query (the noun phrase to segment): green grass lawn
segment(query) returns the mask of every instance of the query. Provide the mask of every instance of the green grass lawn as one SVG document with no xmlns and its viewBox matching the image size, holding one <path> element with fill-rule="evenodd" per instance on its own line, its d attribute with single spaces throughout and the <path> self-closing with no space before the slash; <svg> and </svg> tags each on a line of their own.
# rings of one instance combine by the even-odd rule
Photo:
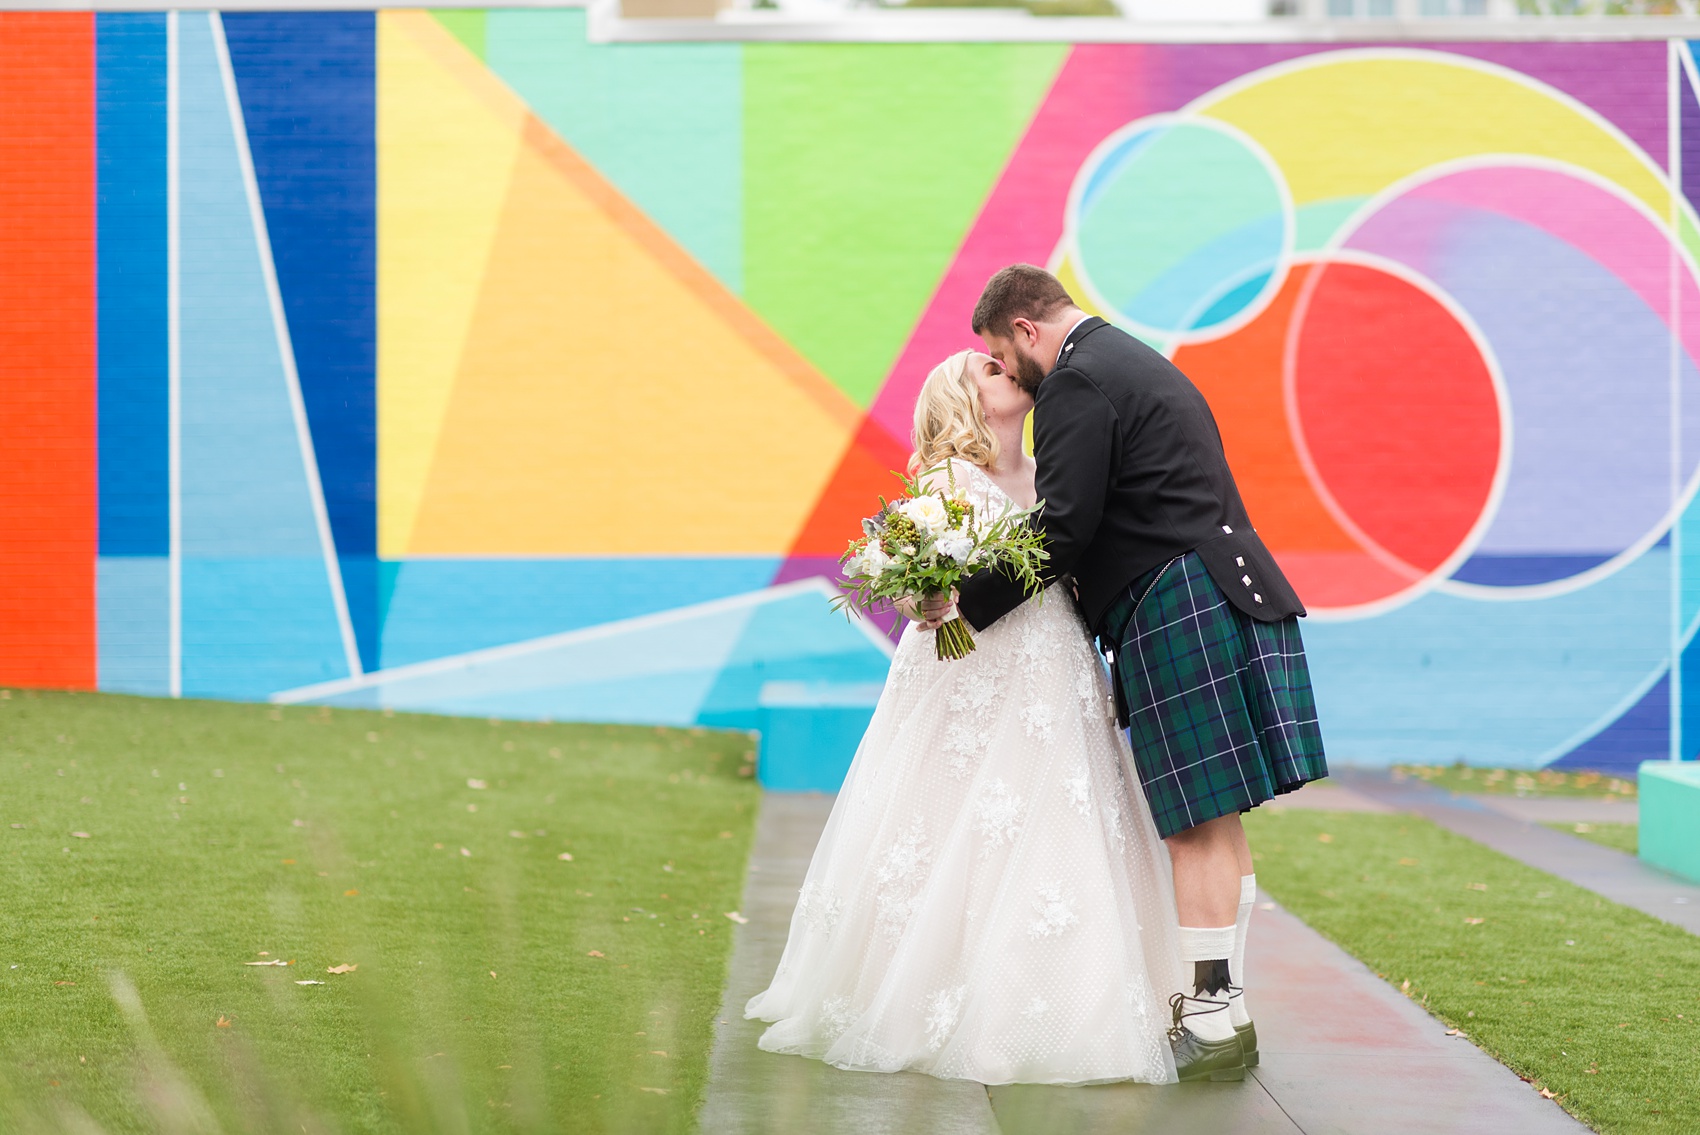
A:
<svg viewBox="0 0 1700 1135">
<path fill-rule="evenodd" d="M 745 735 L 645 728 L 527 724 L 369 712 L 0 690 L 0 1093 L 14 1109 L 6 1129 L 77 1130 L 72 1106 L 109 1132 L 202 1130 L 184 1117 L 205 1104 L 222 1130 L 331 1132 L 686 1131 L 701 1097 L 716 1014 L 758 801 Z M 140 1001 L 127 1015 L 112 991 L 131 982 Z"/>
<path fill-rule="evenodd" d="M 1544 825 L 1558 831 L 1578 836 L 1598 844 L 1633 855 L 1638 852 L 1638 823 L 1599 822 L 1595 823 L 1563 822 L 1552 822 Z"/>
<path fill-rule="evenodd" d="M 1292 912 L 1538 1087 L 1551 1091 L 1566 1109 L 1601 1132 L 1695 1132 L 1700 1124 L 1700 938 L 1479 846 L 1419 818 L 1397 815 L 1264 810 L 1247 818 L 1260 883 Z"/>
<path fill-rule="evenodd" d="M 1582 796 L 1630 800 L 1638 798 L 1636 782 L 1596 772 L 1546 769 L 1528 770 L 1497 768 L 1479 768 L 1457 764 L 1453 765 L 1394 765 L 1391 771 L 1394 780 L 1417 779 L 1452 792 L 1530 796 Z"/>
</svg>

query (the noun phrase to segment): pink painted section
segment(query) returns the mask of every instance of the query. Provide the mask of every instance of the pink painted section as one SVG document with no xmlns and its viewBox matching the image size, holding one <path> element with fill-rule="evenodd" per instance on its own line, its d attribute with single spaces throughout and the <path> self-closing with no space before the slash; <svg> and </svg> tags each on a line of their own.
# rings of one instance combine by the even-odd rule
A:
<svg viewBox="0 0 1700 1135">
<path fill-rule="evenodd" d="M 1623 200 L 1588 182 L 1558 171 L 1515 167 L 1461 171 L 1414 188 L 1400 200 L 1491 211 L 1536 227 L 1579 249 L 1625 283 L 1668 326 L 1673 325 L 1669 292 L 1670 247 L 1666 231 Z M 1398 224 L 1400 242 L 1423 241 L 1430 249 L 1457 216 L 1452 209 L 1437 210 L 1400 208 Z M 1685 315 L 1682 339 L 1691 357 L 1700 358 L 1700 328 L 1694 325 L 1693 313 L 1700 312 L 1700 290 L 1690 272 L 1681 273 L 1680 311 Z"/>
<path fill-rule="evenodd" d="M 950 353 L 979 344 L 969 328 L 972 309 L 987 279 L 999 269 L 1014 262 L 1046 263 L 1061 237 L 1065 201 L 1074 176 L 1092 149 L 1106 136 L 1129 121 L 1155 111 L 1143 94 L 1150 47 L 1117 45 L 1074 48 L 917 325 L 871 409 L 869 417 L 902 444 L 908 438 L 916 393 L 929 370 Z"/>
</svg>

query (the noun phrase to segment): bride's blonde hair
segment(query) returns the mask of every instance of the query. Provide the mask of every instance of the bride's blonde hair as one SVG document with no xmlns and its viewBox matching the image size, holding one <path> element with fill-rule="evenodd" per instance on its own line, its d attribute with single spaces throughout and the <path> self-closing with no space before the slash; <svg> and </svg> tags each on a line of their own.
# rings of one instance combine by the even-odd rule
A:
<svg viewBox="0 0 1700 1135">
<path fill-rule="evenodd" d="M 987 469 L 995 464 L 999 451 L 998 442 L 985 421 L 976 380 L 969 371 L 968 361 L 975 352 L 964 350 L 950 356 L 933 369 L 923 384 L 915 405 L 912 441 L 915 450 L 908 465 L 911 475 L 933 468 L 950 458 L 958 458 Z"/>
</svg>

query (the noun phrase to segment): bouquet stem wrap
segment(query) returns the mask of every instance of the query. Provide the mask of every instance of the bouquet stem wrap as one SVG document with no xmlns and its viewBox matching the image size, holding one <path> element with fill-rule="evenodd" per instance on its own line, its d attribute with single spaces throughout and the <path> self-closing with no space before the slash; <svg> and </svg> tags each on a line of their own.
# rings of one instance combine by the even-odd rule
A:
<svg viewBox="0 0 1700 1135">
<path fill-rule="evenodd" d="M 958 660 L 965 657 L 976 648 L 974 640 L 966 622 L 961 617 L 953 617 L 940 626 L 936 633 L 936 655 L 939 660 Z"/>
<path fill-rule="evenodd" d="M 862 522 L 864 535 L 852 543 L 843 557 L 845 594 L 834 604 L 841 609 L 853 606 L 865 610 L 921 596 L 938 597 L 952 594 L 959 582 L 981 570 L 999 569 L 1019 580 L 1030 595 L 1042 591 L 1044 565 L 1048 558 L 1040 531 L 1026 521 L 1043 507 L 1043 501 L 1024 509 L 1011 506 L 996 515 L 988 515 L 959 492 L 948 462 L 917 477 L 904 479 L 905 496 L 889 503 L 882 499 L 880 512 Z M 937 659 L 961 660 L 976 648 L 968 623 L 954 616 L 935 631 Z"/>
</svg>

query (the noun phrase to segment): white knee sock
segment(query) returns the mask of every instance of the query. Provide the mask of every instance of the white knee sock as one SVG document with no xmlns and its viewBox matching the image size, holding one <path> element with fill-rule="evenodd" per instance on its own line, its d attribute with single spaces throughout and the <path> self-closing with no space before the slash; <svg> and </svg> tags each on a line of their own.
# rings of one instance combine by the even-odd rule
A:
<svg viewBox="0 0 1700 1135">
<path fill-rule="evenodd" d="M 1181 991 L 1187 996 L 1182 1003 L 1183 1024 L 1200 1039 L 1208 1041 L 1224 1041 L 1234 1036 L 1226 990 L 1212 994 L 1188 988 Z M 1179 927 L 1180 956 L 1185 963 L 1226 960 L 1232 956 L 1235 940 L 1235 925 L 1216 928 Z M 1230 981 L 1233 976 L 1230 962 Z"/>
<path fill-rule="evenodd" d="M 1250 1023 L 1251 1018 L 1245 1004 L 1243 990 L 1246 984 L 1245 969 L 1245 952 L 1248 927 L 1256 896 L 1256 885 L 1255 874 L 1241 876 L 1241 891 L 1236 920 L 1234 944 L 1230 964 L 1230 970 L 1233 982 L 1241 990 L 1230 997 L 1230 1013 L 1232 1022 L 1237 1028 Z"/>
</svg>

